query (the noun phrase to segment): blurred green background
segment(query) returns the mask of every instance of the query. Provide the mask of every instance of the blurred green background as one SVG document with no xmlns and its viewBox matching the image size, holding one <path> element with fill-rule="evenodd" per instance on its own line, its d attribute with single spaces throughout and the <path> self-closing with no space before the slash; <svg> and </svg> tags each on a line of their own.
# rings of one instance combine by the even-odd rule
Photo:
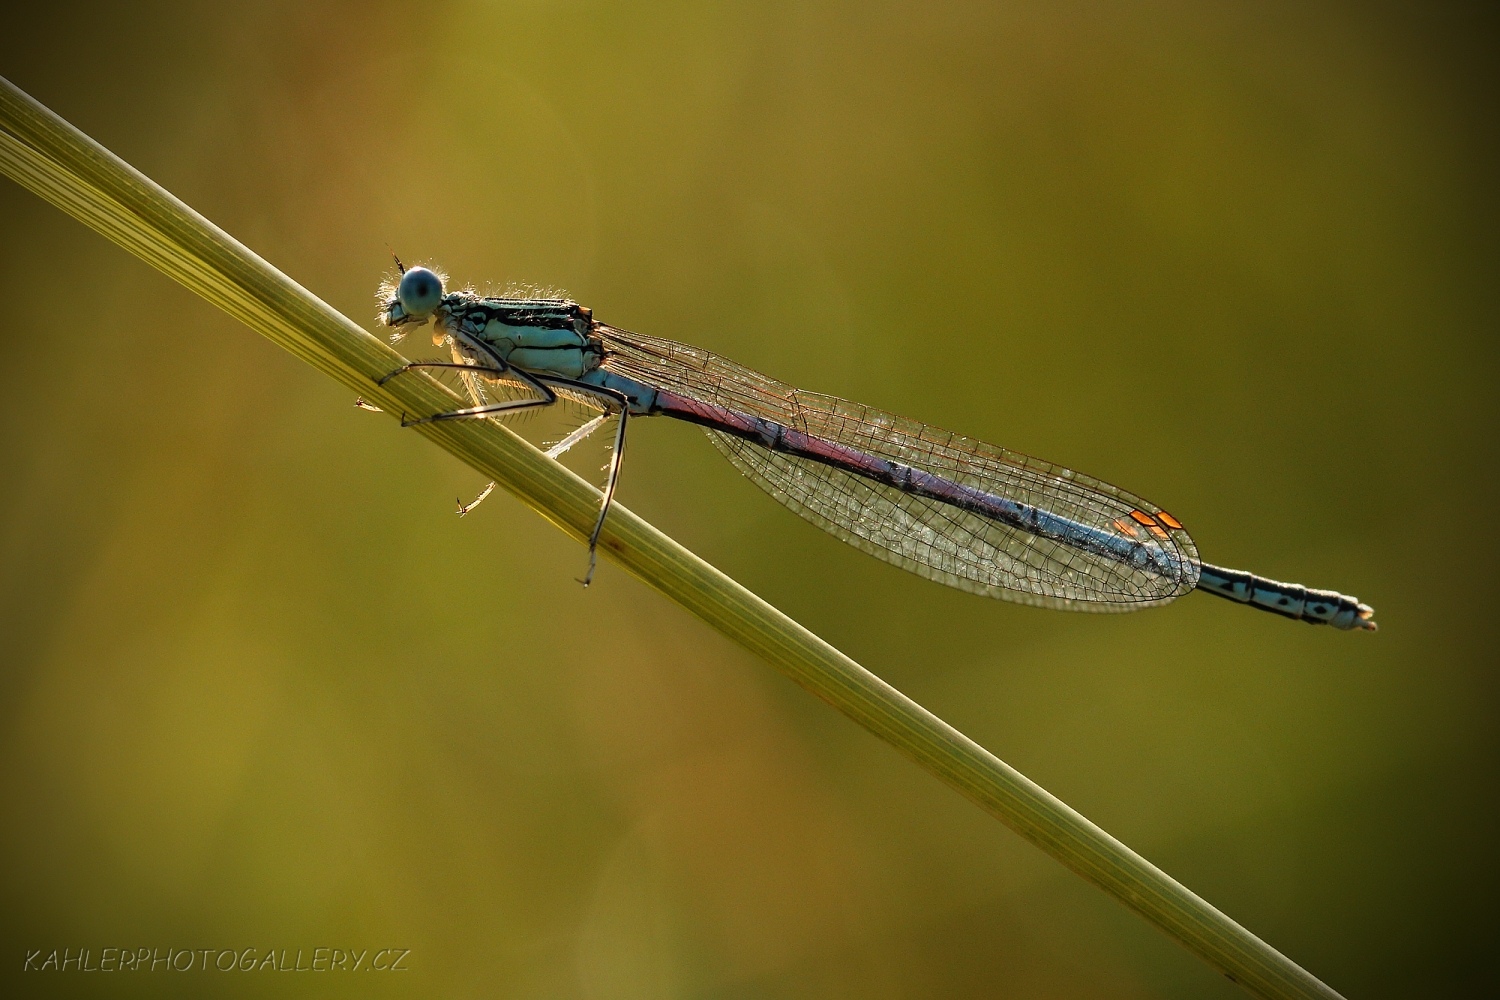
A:
<svg viewBox="0 0 1500 1000">
<path fill-rule="evenodd" d="M 911 577 L 825 537 L 744 482 L 690 426 L 636 425 L 623 501 L 1027 773 L 1351 998 L 1496 990 L 1497 811 L 1495 529 L 1497 395 L 1495 37 L 1475 12 L 1434 4 L 751 4 L 278 4 L 43 4 L 8 10 L 0 71 L 340 309 L 366 321 L 391 247 L 478 284 L 528 281 L 565 289 L 608 322 L 705 346 L 796 384 L 869 402 L 1072 466 L 1149 497 L 1186 521 L 1207 560 L 1360 595 L 1379 609 L 1378 636 L 1318 631 L 1201 596 L 1131 617 L 1068 615 L 978 599 Z M 0 407 L 0 620 L 5 978 L 25 995 L 679 997 L 1234 997 L 1234 986 L 944 786 L 610 564 L 582 591 L 583 550 L 505 495 L 455 519 L 482 479 L 55 209 L 0 182 L 0 294 L 9 323 Z M 25 952 L 69 948 L 411 948 L 404 973 L 22 973 Z"/>
</svg>

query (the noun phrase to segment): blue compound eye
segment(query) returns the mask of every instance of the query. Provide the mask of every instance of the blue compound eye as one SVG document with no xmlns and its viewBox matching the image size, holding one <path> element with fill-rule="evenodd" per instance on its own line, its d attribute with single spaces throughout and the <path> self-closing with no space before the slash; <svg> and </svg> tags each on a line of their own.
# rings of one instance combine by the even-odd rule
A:
<svg viewBox="0 0 1500 1000">
<path fill-rule="evenodd" d="M 443 294 L 442 280 L 431 270 L 421 267 L 414 267 L 404 272 L 397 289 L 397 297 L 405 313 L 409 316 L 419 318 L 428 315 L 440 304 Z"/>
</svg>

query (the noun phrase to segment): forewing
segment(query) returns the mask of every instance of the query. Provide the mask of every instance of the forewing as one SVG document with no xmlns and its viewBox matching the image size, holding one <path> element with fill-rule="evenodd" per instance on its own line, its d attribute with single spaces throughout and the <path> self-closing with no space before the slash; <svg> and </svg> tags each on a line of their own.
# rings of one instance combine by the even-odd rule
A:
<svg viewBox="0 0 1500 1000">
<path fill-rule="evenodd" d="M 911 494 L 828 465 L 766 449 L 737 436 L 709 430 L 711 440 L 739 470 L 785 506 L 855 547 L 930 579 L 968 591 L 1036 605 L 1091 611 L 1126 611 L 1168 602 L 1196 586 L 1199 562 L 1194 542 L 1172 517 L 1146 501 L 1092 477 L 867 406 L 797 389 L 706 351 L 678 343 L 605 328 L 606 367 L 643 382 L 783 425 L 1034 507 L 1146 548 L 1153 558 L 1137 563 L 1110 558 L 926 497 Z M 1142 565 L 1177 566 L 1173 573 L 1147 571 Z"/>
</svg>

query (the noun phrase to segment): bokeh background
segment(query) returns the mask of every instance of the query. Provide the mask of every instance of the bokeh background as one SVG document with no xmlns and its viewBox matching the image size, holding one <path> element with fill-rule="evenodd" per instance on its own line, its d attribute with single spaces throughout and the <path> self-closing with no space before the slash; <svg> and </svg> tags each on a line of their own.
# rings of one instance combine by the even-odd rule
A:
<svg viewBox="0 0 1500 1000">
<path fill-rule="evenodd" d="M 1138 616 L 1071 616 L 975 598 L 914 578 L 838 544 L 761 495 L 688 426 L 637 424 L 622 490 L 626 503 L 1030 775 L 1350 997 L 1477 994 L 1497 988 L 1496 395 L 1495 35 L 1476 12 L 1446 4 L 699 4 L 695 3 L 51 4 L 8 8 L 0 71 L 349 315 L 368 320 L 390 247 L 480 285 L 524 281 L 564 288 L 609 322 L 703 345 L 801 386 L 856 398 L 1064 463 L 1142 493 L 1185 520 L 1208 560 L 1360 595 L 1379 609 L 1379 635 L 1336 635 L 1196 595 Z M 0 297 L 7 321 L 0 407 L 0 872 L 4 978 L 26 995 L 677 997 L 1236 997 L 1232 984 L 926 774 L 610 564 L 582 591 L 583 550 L 505 495 L 459 522 L 451 505 L 482 478 L 59 212 L 9 182 L 0 183 Z M 66 948 L 412 949 L 401 973 L 21 973 L 25 952 Z"/>
</svg>

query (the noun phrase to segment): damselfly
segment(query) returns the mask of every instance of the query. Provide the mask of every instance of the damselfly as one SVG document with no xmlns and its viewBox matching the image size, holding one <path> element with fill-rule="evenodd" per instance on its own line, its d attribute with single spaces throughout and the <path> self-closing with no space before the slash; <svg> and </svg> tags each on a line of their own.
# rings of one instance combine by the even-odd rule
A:
<svg viewBox="0 0 1500 1000">
<path fill-rule="evenodd" d="M 451 360 L 412 361 L 380 381 L 417 369 L 444 371 L 458 379 L 472 406 L 404 421 L 403 426 L 442 420 L 501 418 L 568 399 L 591 405 L 600 412 L 549 451 L 554 457 L 613 418 L 614 440 L 601 509 L 590 538 L 588 581 L 594 571 L 596 548 L 619 478 L 627 425 L 635 417 L 665 415 L 700 425 L 730 462 L 783 505 L 856 548 L 925 577 L 966 591 L 1034 605 L 1071 610 L 1121 612 L 1163 604 L 1195 589 L 1308 623 L 1374 631 L 1373 609 L 1351 597 L 1203 564 L 1192 539 L 1177 518 L 1139 497 L 1083 474 L 857 403 L 799 390 L 701 349 L 612 327 L 594 320 L 591 310 L 563 298 L 481 296 L 471 291 L 445 291 L 443 277 L 426 267 L 401 268 L 399 280 L 381 287 L 381 319 L 399 340 L 409 325 L 434 323 L 433 343 L 449 347 Z"/>
</svg>

